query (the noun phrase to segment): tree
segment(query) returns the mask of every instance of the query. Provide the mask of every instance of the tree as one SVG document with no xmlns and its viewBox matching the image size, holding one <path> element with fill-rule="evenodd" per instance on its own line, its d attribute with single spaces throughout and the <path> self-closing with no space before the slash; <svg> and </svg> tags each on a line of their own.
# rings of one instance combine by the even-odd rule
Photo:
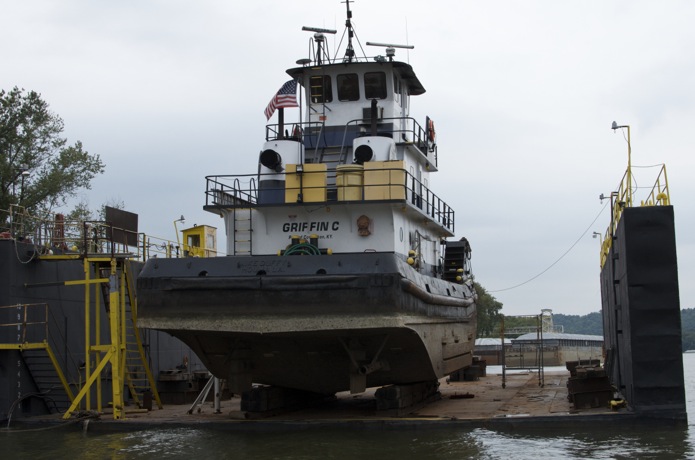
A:
<svg viewBox="0 0 695 460">
<path fill-rule="evenodd" d="M 104 165 L 98 155 L 93 155 L 84 150 L 81 142 L 77 141 L 74 145 L 68 145 L 67 140 L 61 136 L 64 129 L 64 122 L 60 117 L 49 110 L 49 106 L 38 93 L 15 87 L 8 92 L 0 89 L 0 210 L 9 210 L 11 205 L 23 206 L 29 214 L 38 215 L 50 212 L 54 208 L 62 205 L 81 188 L 89 189 L 91 180 L 98 174 L 104 173 Z M 7 219 L 7 215 L 3 214 L 0 221 Z"/>
<path fill-rule="evenodd" d="M 490 337 L 494 331 L 498 328 L 500 317 L 500 312 L 503 306 L 501 302 L 497 301 L 494 296 L 490 295 L 479 283 L 474 282 L 474 287 L 478 297 L 476 304 L 477 308 L 477 337 Z"/>
<path fill-rule="evenodd" d="M 89 208 L 89 204 L 84 200 L 80 201 L 65 217 L 67 221 L 106 221 L 106 206 L 113 208 L 123 210 L 125 209 L 125 203 L 116 199 L 110 199 L 110 200 L 101 205 L 99 209 L 95 212 Z"/>
</svg>

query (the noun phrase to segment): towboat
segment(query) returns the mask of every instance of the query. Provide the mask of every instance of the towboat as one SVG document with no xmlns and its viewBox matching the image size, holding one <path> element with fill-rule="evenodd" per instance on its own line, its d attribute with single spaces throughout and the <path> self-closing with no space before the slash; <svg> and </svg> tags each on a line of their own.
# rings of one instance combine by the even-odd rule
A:
<svg viewBox="0 0 695 460">
<path fill-rule="evenodd" d="M 438 171 L 437 133 L 429 116 L 420 122 L 410 116 L 412 98 L 426 93 L 412 66 L 395 58 L 396 50 L 413 46 L 366 42 L 385 54 L 368 57 L 355 51 L 351 6 L 347 1 L 346 45 L 340 57 L 330 56 L 327 39 L 335 30 L 304 27 L 312 36 L 309 57 L 298 60 L 287 72 L 289 79 L 274 95 L 264 113 L 270 121 L 277 111 L 277 122 L 267 125 L 256 171 L 246 174 L 207 176 L 204 209 L 224 218 L 227 238 L 225 257 L 158 258 L 147 261 L 136 282 L 140 326 L 166 331 L 189 345 L 214 375 L 224 380 L 232 392 L 243 393 L 258 384 L 329 395 L 340 391 L 363 392 L 370 387 L 431 382 L 471 366 L 476 329 L 476 298 L 470 264 L 471 248 L 466 238 L 455 238 L 455 212 L 431 187 L 431 176 Z M 296 121 L 285 120 L 284 108 L 298 107 Z"/>
</svg>

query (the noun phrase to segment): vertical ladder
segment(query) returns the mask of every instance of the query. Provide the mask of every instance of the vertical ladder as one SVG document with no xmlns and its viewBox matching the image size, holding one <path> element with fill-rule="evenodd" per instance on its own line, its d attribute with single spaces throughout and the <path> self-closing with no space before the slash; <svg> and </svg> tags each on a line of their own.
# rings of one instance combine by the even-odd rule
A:
<svg viewBox="0 0 695 460">
<path fill-rule="evenodd" d="M 339 165 L 344 164 L 343 157 L 343 149 L 339 146 L 332 147 L 322 147 L 319 157 L 319 163 L 326 163 L 328 170 L 334 169 Z M 345 154 L 347 154 L 347 150 Z"/>
<path fill-rule="evenodd" d="M 344 155 L 340 146 L 336 147 L 323 147 L 320 152 L 319 157 L 319 163 L 325 163 L 327 168 L 327 184 L 329 196 L 333 196 L 335 200 L 336 189 L 335 191 L 336 183 L 336 167 L 344 163 L 343 157 Z M 332 191 L 333 195 L 330 195 Z"/>
<path fill-rule="evenodd" d="M 252 255 L 252 235 L 253 231 L 252 224 L 252 209 L 250 208 L 237 208 L 233 210 L 233 249 L 234 255 Z"/>
</svg>

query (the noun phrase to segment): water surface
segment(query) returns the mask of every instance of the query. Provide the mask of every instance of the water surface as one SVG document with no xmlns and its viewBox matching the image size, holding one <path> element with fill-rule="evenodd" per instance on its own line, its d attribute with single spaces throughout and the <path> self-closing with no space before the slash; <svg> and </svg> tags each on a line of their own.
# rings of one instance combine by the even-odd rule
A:
<svg viewBox="0 0 695 460">
<path fill-rule="evenodd" d="M 48 430 L 17 432 L 0 432 L 0 443 L 3 458 L 26 459 L 201 459 L 329 459 L 448 459 L 676 459 L 695 458 L 695 423 L 689 422 L 687 427 L 658 426 L 631 428 L 579 425 L 574 430 L 530 429 L 500 430 L 472 429 L 457 427 L 438 429 L 419 429 L 414 428 L 385 430 L 309 427 L 299 430 L 271 432 L 239 432 L 202 428 L 160 428 L 145 431 L 103 434 L 79 431 L 74 426 Z M 695 411 L 695 353 L 683 355 L 688 413 Z"/>
</svg>

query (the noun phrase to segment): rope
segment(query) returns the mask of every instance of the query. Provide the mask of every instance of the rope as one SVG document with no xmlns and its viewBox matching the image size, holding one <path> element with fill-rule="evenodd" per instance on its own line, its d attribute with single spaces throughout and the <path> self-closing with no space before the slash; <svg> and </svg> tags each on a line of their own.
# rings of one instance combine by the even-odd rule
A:
<svg viewBox="0 0 695 460">
<path fill-rule="evenodd" d="M 284 253 L 285 256 L 294 255 L 320 255 L 321 253 L 319 248 L 309 243 L 301 243 L 294 245 L 287 249 Z"/>
<path fill-rule="evenodd" d="M 606 208 L 610 201 L 608 201 L 601 209 L 597 215 L 589 225 L 574 243 L 557 259 L 553 262 L 546 268 L 539 273 L 525 281 L 516 285 L 515 285 L 501 289 L 493 290 L 486 291 L 490 293 L 497 292 L 501 292 L 511 290 L 522 286 L 536 279 L 548 271 L 567 255 L 583 238 L 592 227 L 593 225 L 598 219 Z"/>
<path fill-rule="evenodd" d="M 40 431 L 44 431 L 46 430 L 64 426 L 91 418 L 97 418 L 100 416 L 95 413 L 80 416 L 65 423 L 40 428 L 23 430 L 10 430 L 10 425 L 12 418 L 13 412 L 22 401 L 32 397 L 38 397 L 38 398 L 51 401 L 55 407 L 55 401 L 47 395 L 54 389 L 52 388 L 43 392 L 34 392 L 24 395 L 13 402 L 8 412 L 7 426 L 4 428 L 0 428 L 0 431 L 23 432 Z"/>
</svg>

